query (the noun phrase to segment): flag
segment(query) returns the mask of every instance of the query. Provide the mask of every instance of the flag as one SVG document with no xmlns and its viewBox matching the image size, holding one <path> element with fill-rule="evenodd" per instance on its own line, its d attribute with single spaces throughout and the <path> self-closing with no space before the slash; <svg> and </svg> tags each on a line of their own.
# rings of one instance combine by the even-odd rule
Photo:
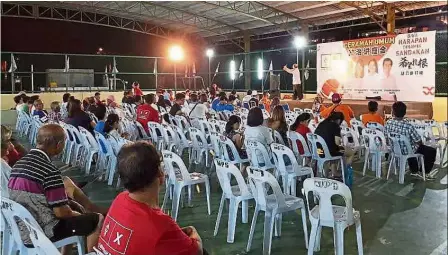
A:
<svg viewBox="0 0 448 255">
<path fill-rule="evenodd" d="M 154 65 L 153 73 L 156 74 L 157 72 L 157 64 Z"/>
<path fill-rule="evenodd" d="M 119 72 L 117 68 L 116 59 L 114 58 L 113 62 L 113 66 L 112 73 L 118 73 Z"/>
<path fill-rule="evenodd" d="M 244 75 L 243 72 L 244 71 L 243 68 L 243 59 L 240 64 L 239 71 L 239 78 L 243 76 Z"/>
<path fill-rule="evenodd" d="M 216 77 L 217 74 L 219 70 L 220 62 L 219 62 L 215 71 L 213 78 Z"/>
<path fill-rule="evenodd" d="M 11 64 L 10 68 L 8 72 L 11 73 L 16 71 L 17 69 L 17 65 L 13 54 L 11 54 Z"/>
<path fill-rule="evenodd" d="M 70 68 L 69 67 L 69 57 L 67 56 L 65 56 L 65 65 L 64 72 L 68 72 Z"/>
<path fill-rule="evenodd" d="M 269 66 L 269 73 L 270 75 L 274 75 L 273 70 L 273 66 L 272 59 Z"/>
<path fill-rule="evenodd" d="M 309 59 L 308 61 L 304 72 L 304 76 L 305 80 L 308 80 L 309 76 Z"/>
<path fill-rule="evenodd" d="M 185 73 L 184 77 L 187 78 L 188 76 L 188 64 L 186 64 L 185 67 Z"/>
<path fill-rule="evenodd" d="M 196 75 L 195 63 L 193 63 L 192 71 L 193 75 L 194 78 Z"/>
</svg>

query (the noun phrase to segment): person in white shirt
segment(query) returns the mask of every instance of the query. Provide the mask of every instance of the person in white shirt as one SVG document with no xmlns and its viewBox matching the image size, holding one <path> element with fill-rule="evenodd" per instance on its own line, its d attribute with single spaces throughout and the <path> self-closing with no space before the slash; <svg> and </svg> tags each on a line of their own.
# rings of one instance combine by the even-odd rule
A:
<svg viewBox="0 0 448 255">
<path fill-rule="evenodd" d="M 248 90 L 247 93 L 247 95 L 243 97 L 242 102 L 244 103 L 248 103 L 249 101 L 252 97 L 252 90 Z"/>
<path fill-rule="evenodd" d="M 244 141 L 257 141 L 261 143 L 269 150 L 270 144 L 274 142 L 272 134 L 267 127 L 263 125 L 264 120 L 262 111 L 259 107 L 255 107 L 251 109 L 250 108 L 247 119 L 247 124 L 244 131 Z"/>
<path fill-rule="evenodd" d="M 367 75 L 364 76 L 363 81 L 363 88 L 370 89 L 375 89 L 379 88 L 379 85 L 380 77 L 378 73 L 378 65 L 376 60 L 375 59 L 371 59 L 368 64 L 368 70 Z M 368 96 L 373 95 L 373 93 L 369 91 L 368 90 L 367 95 Z"/>
<path fill-rule="evenodd" d="M 191 118 L 206 118 L 208 113 L 208 109 L 207 106 L 200 102 L 199 103 L 198 96 L 198 95 L 193 93 L 190 96 L 191 103 L 189 105 L 190 111 L 188 112 L 188 116 Z"/>
<path fill-rule="evenodd" d="M 285 65 L 283 68 L 283 70 L 293 75 L 293 79 L 292 81 L 294 94 L 293 92 L 293 99 L 296 100 L 296 99 L 301 100 L 303 99 L 303 94 L 302 92 L 300 72 L 298 68 L 298 63 L 294 64 L 292 69 L 290 69 Z"/>
<path fill-rule="evenodd" d="M 393 65 L 393 61 L 389 58 L 385 58 L 383 61 L 383 76 L 381 79 L 381 88 L 385 90 L 392 90 L 397 89 L 396 80 L 395 76 L 391 73 L 391 70 Z M 381 96 L 383 100 L 393 100 L 395 99 L 394 94 L 395 96 L 395 92 L 384 92 Z"/>
</svg>

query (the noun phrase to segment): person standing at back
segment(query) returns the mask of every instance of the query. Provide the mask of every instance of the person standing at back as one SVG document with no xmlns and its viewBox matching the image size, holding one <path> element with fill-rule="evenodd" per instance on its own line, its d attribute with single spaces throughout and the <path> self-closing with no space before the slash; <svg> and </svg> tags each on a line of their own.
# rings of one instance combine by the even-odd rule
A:
<svg viewBox="0 0 448 255">
<path fill-rule="evenodd" d="M 385 137 L 392 133 L 399 134 L 405 136 L 409 141 L 412 147 L 413 151 L 408 151 L 404 145 L 405 144 L 401 145 L 403 154 L 416 153 L 422 154 L 424 157 L 424 162 L 425 168 L 424 170 L 426 174 L 430 173 L 434 165 L 436 157 L 437 149 L 424 145 L 422 142 L 421 136 L 419 134 L 412 124 L 404 119 L 406 112 L 407 108 L 404 103 L 399 101 L 392 105 L 392 110 L 393 118 L 386 123 L 385 128 Z M 419 169 L 419 164 L 415 158 L 411 158 L 407 160 L 411 171 L 411 175 L 419 178 L 423 179 L 422 173 L 422 169 Z M 426 175 L 426 179 L 434 179 L 427 175 Z"/>
<path fill-rule="evenodd" d="M 321 116 L 324 118 L 328 118 L 333 112 L 341 112 L 348 127 L 351 127 L 350 120 L 355 117 L 353 111 L 350 106 L 343 104 L 342 103 L 342 99 L 340 94 L 336 93 L 332 95 L 332 101 L 333 105 L 327 108 L 321 112 Z"/>
<path fill-rule="evenodd" d="M 301 76 L 299 68 L 297 63 L 294 63 L 292 69 L 290 69 L 285 65 L 282 69 L 288 73 L 293 75 L 292 81 L 294 93 L 293 94 L 293 99 L 296 100 L 302 100 L 303 98 L 303 96 L 301 84 Z"/>
<path fill-rule="evenodd" d="M 384 119 L 377 113 L 378 109 L 378 103 L 375 101 L 370 101 L 368 104 L 368 109 L 369 113 L 368 113 L 361 115 L 362 122 L 365 127 L 368 124 L 366 123 L 372 122 L 380 124 L 383 126 L 384 126 Z"/>
</svg>

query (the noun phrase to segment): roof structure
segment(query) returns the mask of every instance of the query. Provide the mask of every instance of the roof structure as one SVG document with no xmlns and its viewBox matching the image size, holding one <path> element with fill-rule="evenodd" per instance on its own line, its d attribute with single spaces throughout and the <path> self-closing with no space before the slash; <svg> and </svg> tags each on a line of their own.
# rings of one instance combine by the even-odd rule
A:
<svg viewBox="0 0 448 255">
<path fill-rule="evenodd" d="M 171 38 L 175 36 L 199 36 L 212 43 L 240 40 L 246 33 L 253 37 L 281 32 L 296 33 L 303 29 L 313 32 L 345 26 L 350 26 L 375 22 L 381 27 L 386 27 L 386 20 L 387 4 L 394 4 L 397 19 L 447 12 L 446 1 L 277 1 L 110 1 L 95 1 L 33 2 L 29 1 L 13 2 L 5 2 L 1 1 L 1 16 L 51 19 L 94 24 L 130 30 L 166 38 Z"/>
</svg>

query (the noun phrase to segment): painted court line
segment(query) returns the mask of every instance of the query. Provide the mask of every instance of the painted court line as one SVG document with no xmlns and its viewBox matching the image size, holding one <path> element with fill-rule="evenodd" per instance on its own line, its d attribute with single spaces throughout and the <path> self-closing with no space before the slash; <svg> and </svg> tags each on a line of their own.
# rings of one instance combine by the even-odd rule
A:
<svg viewBox="0 0 448 255">
<path fill-rule="evenodd" d="M 395 193 L 396 196 L 400 196 L 405 197 L 413 190 L 414 183 L 411 183 L 407 185 L 399 191 Z"/>
<path fill-rule="evenodd" d="M 387 180 L 387 182 L 381 185 L 377 188 L 376 189 L 374 188 L 369 188 L 369 190 L 363 195 L 365 196 L 369 196 L 372 192 L 376 192 L 379 193 L 382 189 L 394 181 L 390 179 L 391 180 Z"/>
</svg>

